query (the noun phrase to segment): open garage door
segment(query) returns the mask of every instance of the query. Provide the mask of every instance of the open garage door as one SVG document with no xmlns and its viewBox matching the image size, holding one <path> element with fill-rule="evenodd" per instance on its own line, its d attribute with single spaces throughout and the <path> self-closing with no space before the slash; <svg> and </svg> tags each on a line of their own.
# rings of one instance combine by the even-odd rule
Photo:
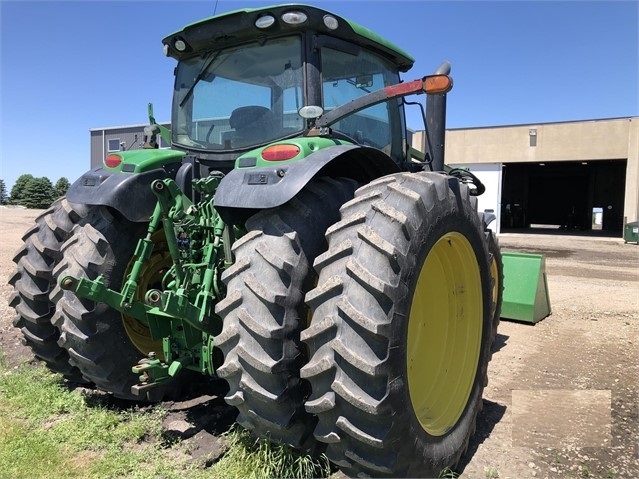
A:
<svg viewBox="0 0 639 479">
<path fill-rule="evenodd" d="M 501 230 L 529 228 L 533 226 L 582 231 L 601 230 L 615 235 L 621 233 L 623 226 L 623 209 L 626 169 L 626 160 L 602 160 L 584 162 L 508 163 L 504 165 L 502 179 Z"/>
</svg>

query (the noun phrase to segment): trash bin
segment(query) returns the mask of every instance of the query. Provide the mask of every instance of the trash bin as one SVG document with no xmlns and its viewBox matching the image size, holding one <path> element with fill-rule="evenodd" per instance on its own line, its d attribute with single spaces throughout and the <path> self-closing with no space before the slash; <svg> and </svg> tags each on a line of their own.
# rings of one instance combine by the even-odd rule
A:
<svg viewBox="0 0 639 479">
<path fill-rule="evenodd" d="M 628 223 L 625 225 L 623 238 L 625 243 L 631 242 L 635 243 L 639 245 L 639 220 L 634 222 Z"/>
</svg>

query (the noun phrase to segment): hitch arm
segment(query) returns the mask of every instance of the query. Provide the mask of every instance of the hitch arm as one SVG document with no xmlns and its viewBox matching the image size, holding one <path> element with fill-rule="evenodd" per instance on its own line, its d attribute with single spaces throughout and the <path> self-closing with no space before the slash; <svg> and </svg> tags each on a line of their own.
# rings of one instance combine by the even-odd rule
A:
<svg viewBox="0 0 639 479">
<path fill-rule="evenodd" d="M 106 287 L 104 283 L 104 278 L 100 276 L 94 280 L 90 280 L 86 278 L 75 278 L 71 276 L 65 276 L 60 279 L 59 285 L 62 289 L 72 291 L 78 296 L 98 302 L 103 302 L 115 309 L 133 317 L 140 319 L 145 319 L 151 307 L 139 301 L 135 300 L 129 302 L 125 301 L 123 295 Z"/>
</svg>

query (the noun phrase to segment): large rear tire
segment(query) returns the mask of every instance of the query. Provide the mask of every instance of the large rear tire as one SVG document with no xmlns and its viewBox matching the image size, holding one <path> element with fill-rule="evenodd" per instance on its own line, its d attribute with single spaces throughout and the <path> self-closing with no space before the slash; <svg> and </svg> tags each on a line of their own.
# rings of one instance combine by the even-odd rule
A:
<svg viewBox="0 0 639 479">
<path fill-rule="evenodd" d="M 492 302 L 489 254 L 483 228 L 470 200 L 468 188 L 452 177 L 438 173 L 401 173 L 379 179 L 357 191 L 354 199 L 341 208 L 342 219 L 327 231 L 329 250 L 318 257 L 314 265 L 319 271 L 319 285 L 306 296 L 313 311 L 311 327 L 300 335 L 312 354 L 308 364 L 301 369 L 301 377 L 310 380 L 312 392 L 304 407 L 319 418 L 314 437 L 327 444 L 326 456 L 349 476 L 365 475 L 389 477 L 437 477 L 443 469 L 455 467 L 468 446 L 482 402 L 492 337 Z"/>
<path fill-rule="evenodd" d="M 12 259 L 16 264 L 16 270 L 9 280 L 9 284 L 15 288 L 9 300 L 9 305 L 15 309 L 16 315 L 12 324 L 21 330 L 24 344 L 30 347 L 35 357 L 43 361 L 50 370 L 61 374 L 68 380 L 81 383 L 85 382 L 79 370 L 69 363 L 69 357 L 66 350 L 58 345 L 59 331 L 52 322 L 55 305 L 52 301 L 51 294 L 56 282 L 53 272 L 61 257 L 60 250 L 62 243 L 68 239 L 74 226 L 86 215 L 85 206 L 72 204 L 62 197 L 35 219 L 35 225 L 26 232 L 22 239 L 24 243 Z"/>
<path fill-rule="evenodd" d="M 233 250 L 236 262 L 224 272 L 222 279 L 227 285 L 227 295 L 216 307 L 216 313 L 223 318 L 223 330 L 215 339 L 215 345 L 224 353 L 224 362 L 216 372 L 230 383 L 226 402 L 239 410 L 237 422 L 258 436 L 306 450 L 312 449 L 314 442 L 312 434 L 316 419 L 304 411 L 303 402 L 309 393 L 307 385 L 299 379 L 299 369 L 307 361 L 307 355 L 299 340 L 300 330 L 308 326 L 307 308 L 304 302 L 304 294 L 314 286 L 317 277 L 311 265 L 317 255 L 326 250 L 325 232 L 327 227 L 339 219 L 339 207 L 353 196 L 356 185 L 352 180 L 319 179 L 310 183 L 293 199 L 281 207 L 260 212 L 246 222 L 247 234 L 234 243 Z"/>
<path fill-rule="evenodd" d="M 161 343 L 151 341 L 146 324 L 124 316 L 104 303 L 79 298 L 73 292 L 63 290 L 57 285 L 53 292 L 56 309 L 53 320 L 60 331 L 59 344 L 68 352 L 70 363 L 79 369 L 84 377 L 100 388 L 120 398 L 137 400 L 144 399 L 131 394 L 131 386 L 137 383 L 139 378 L 130 370 L 142 357 L 152 351 L 162 351 Z M 76 227 L 70 239 L 62 247 L 62 258 L 54 273 L 57 278 L 63 275 L 94 280 L 102 274 L 106 287 L 119 291 L 126 276 L 138 240 L 146 231 L 146 224 L 133 223 L 104 206 L 92 206 L 84 224 Z M 149 263 L 153 269 L 162 264 L 165 253 L 155 248 Z M 139 290 L 144 294 L 145 286 L 141 283 Z"/>
</svg>

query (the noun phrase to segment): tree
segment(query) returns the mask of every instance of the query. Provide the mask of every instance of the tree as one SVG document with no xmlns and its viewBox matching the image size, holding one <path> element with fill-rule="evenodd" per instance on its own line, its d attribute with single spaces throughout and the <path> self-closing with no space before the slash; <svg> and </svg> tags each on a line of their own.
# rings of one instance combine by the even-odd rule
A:
<svg viewBox="0 0 639 479">
<path fill-rule="evenodd" d="M 70 186 L 69 180 L 65 177 L 61 177 L 56 183 L 54 187 L 54 199 L 56 199 L 65 196 Z"/>
<path fill-rule="evenodd" d="M 30 174 L 24 174 L 17 179 L 11 191 L 10 204 L 24 206 L 28 208 L 48 208 L 55 198 L 53 186 L 48 178 L 44 177 L 39 178 L 35 178 Z"/>
<path fill-rule="evenodd" d="M 6 205 L 8 201 L 7 194 L 6 186 L 4 180 L 0 178 L 0 205 Z"/>
<path fill-rule="evenodd" d="M 34 209 L 38 208 L 48 208 L 55 199 L 54 189 L 50 180 L 44 176 L 40 178 L 34 178 L 26 184 L 25 191 L 25 197 L 21 200 L 20 204 L 28 208 Z"/>
<path fill-rule="evenodd" d="M 25 198 L 25 192 L 27 184 L 35 178 L 30 174 L 22 174 L 16 181 L 13 186 L 11 190 L 10 196 L 9 203 L 13 205 L 22 205 L 21 201 Z"/>
</svg>

